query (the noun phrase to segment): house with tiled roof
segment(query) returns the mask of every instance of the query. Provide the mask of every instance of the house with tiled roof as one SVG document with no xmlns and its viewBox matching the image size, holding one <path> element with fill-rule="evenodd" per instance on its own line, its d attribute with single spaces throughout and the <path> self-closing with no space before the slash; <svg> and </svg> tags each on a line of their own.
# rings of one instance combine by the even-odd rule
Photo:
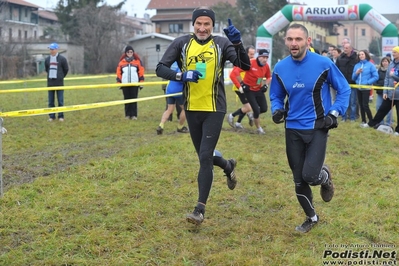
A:
<svg viewBox="0 0 399 266">
<path fill-rule="evenodd" d="M 39 21 L 38 10 L 41 7 L 23 0 L 7 0 L 0 2 L 0 38 L 11 41 L 17 41 L 26 40 L 30 39 L 37 38 L 39 34 Z"/>
<path fill-rule="evenodd" d="M 341 27 L 337 27 L 337 41 L 338 47 L 341 43 L 343 38 L 347 38 L 351 40 L 352 45 L 358 50 L 368 50 L 371 42 L 375 39 L 381 38 L 381 34 L 374 29 L 370 24 L 362 20 L 355 21 L 340 21 Z M 399 14 L 381 14 L 383 17 L 393 24 L 399 29 Z M 380 61 L 374 57 L 373 59 L 377 64 Z M 384 54 L 384 51 L 380 51 L 383 53 L 380 55 Z"/>
<path fill-rule="evenodd" d="M 59 52 L 63 54 L 68 60 L 71 73 L 83 73 L 83 46 L 68 44 L 61 32 L 57 16 L 53 11 L 44 9 L 38 5 L 22 0 L 0 0 L 0 46 L 4 47 L 0 56 L 4 62 L 15 63 L 15 59 L 7 61 L 10 57 L 17 56 L 15 53 L 23 49 L 30 55 L 23 60 L 25 65 L 24 69 L 25 73 L 18 73 L 19 76 L 38 74 L 44 71 L 44 59 L 49 53 L 48 45 L 52 42 L 56 41 L 60 46 Z M 1 74 L 0 78 L 15 77 L 8 73 L 8 69 L 14 69 L 11 65 L 4 69 L 0 69 Z"/>
<path fill-rule="evenodd" d="M 53 32 L 58 30 L 60 27 L 56 13 L 50 10 L 45 10 L 39 6 L 23 0 L 8 0 L 0 2 L 0 39 L 9 41 L 25 43 L 50 37 L 48 32 L 48 28 L 51 27 Z"/>
<path fill-rule="evenodd" d="M 151 21 L 155 24 L 155 29 L 156 33 L 164 34 L 175 37 L 192 32 L 193 28 L 191 20 L 192 18 L 192 13 L 195 8 L 202 6 L 208 6 L 210 7 L 221 2 L 226 2 L 233 6 L 236 6 L 236 0 L 200 0 L 202 1 L 194 0 L 151 0 L 146 9 L 155 9 L 157 14 L 151 17 Z M 216 17 L 214 30 L 213 34 L 221 34 L 223 25 L 220 24 Z"/>
</svg>

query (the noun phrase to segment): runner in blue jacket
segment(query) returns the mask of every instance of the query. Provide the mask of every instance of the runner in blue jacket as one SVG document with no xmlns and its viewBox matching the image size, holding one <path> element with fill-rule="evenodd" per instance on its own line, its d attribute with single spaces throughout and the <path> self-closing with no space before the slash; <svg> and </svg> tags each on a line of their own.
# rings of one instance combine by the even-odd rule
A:
<svg viewBox="0 0 399 266">
<path fill-rule="evenodd" d="M 289 165 L 292 171 L 297 198 L 307 217 L 304 223 L 294 229 L 300 232 L 308 232 L 317 223 L 319 218 L 316 214 L 313 202 L 311 186 L 321 185 L 320 193 L 323 200 L 327 202 L 332 199 L 334 192 L 334 187 L 330 170 L 324 163 L 326 151 L 328 130 L 338 126 L 337 116 L 345 114 L 348 104 L 351 90 L 345 78 L 340 71 L 330 59 L 308 51 L 308 47 L 311 41 L 306 28 L 300 24 L 293 24 L 287 29 L 285 43 L 291 55 L 277 63 L 274 69 L 270 90 L 271 109 L 274 123 L 285 123 L 286 151 Z M 336 100 L 332 105 L 329 84 L 337 91 Z"/>
</svg>

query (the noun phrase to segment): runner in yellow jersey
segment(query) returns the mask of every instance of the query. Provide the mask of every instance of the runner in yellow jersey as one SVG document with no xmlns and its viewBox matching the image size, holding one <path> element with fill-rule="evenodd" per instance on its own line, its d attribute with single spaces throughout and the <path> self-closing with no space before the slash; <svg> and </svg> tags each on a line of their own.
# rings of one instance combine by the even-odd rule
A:
<svg viewBox="0 0 399 266">
<path fill-rule="evenodd" d="M 236 159 L 225 160 L 222 156 L 214 156 L 215 149 L 220 135 L 225 114 L 227 109 L 224 82 L 224 65 L 227 60 L 244 70 L 248 70 L 250 66 L 249 58 L 241 42 L 241 34 L 228 19 L 229 25 L 224 31 L 228 38 L 220 36 L 213 36 L 212 32 L 215 24 L 215 13 L 208 7 L 203 6 L 195 9 L 192 15 L 192 21 L 194 28 L 194 33 L 178 37 L 169 45 L 156 69 L 157 76 L 169 80 L 182 81 L 184 85 L 183 94 L 185 102 L 184 107 L 192 141 L 198 156 L 200 166 L 197 177 L 199 193 L 197 203 L 193 212 L 187 216 L 187 221 L 199 225 L 203 222 L 207 200 L 210 192 L 213 180 L 213 166 L 216 165 L 223 169 L 227 177 L 227 184 L 230 189 L 234 189 L 237 182 L 235 173 Z M 177 73 L 169 68 L 176 61 L 182 72 Z"/>
</svg>

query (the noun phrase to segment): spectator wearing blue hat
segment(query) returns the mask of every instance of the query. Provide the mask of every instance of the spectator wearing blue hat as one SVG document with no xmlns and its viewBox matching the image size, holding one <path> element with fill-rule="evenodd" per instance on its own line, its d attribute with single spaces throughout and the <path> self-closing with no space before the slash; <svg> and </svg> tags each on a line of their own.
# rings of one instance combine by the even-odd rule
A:
<svg viewBox="0 0 399 266">
<path fill-rule="evenodd" d="M 59 45 L 56 43 L 52 43 L 49 45 L 50 55 L 45 60 L 45 69 L 47 73 L 47 87 L 64 86 L 64 80 L 69 70 L 68 66 L 67 59 L 58 53 Z M 64 90 L 48 90 L 48 107 L 51 108 L 55 107 L 55 94 L 57 94 L 58 105 L 59 107 L 64 106 Z M 58 112 L 58 120 L 62 122 L 64 121 L 64 116 L 63 112 Z M 56 119 L 55 113 L 51 113 L 49 116 L 49 120 L 50 122 Z"/>
</svg>

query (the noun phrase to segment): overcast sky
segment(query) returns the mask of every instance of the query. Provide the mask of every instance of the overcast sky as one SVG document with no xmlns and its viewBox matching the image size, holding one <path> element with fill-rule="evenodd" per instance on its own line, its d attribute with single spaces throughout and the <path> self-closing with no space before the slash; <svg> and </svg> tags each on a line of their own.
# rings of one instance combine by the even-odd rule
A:
<svg viewBox="0 0 399 266">
<path fill-rule="evenodd" d="M 372 6 L 378 13 L 383 14 L 399 14 L 399 0 L 348 0 L 348 4 L 357 4 L 366 3 Z M 134 14 L 137 14 L 137 17 L 143 17 L 145 13 L 149 13 L 151 16 L 155 14 L 155 10 L 146 10 L 147 5 L 149 4 L 150 0 L 127 0 L 123 8 L 123 10 L 127 11 L 130 16 L 134 16 Z M 290 0 L 290 2 L 296 2 L 305 3 L 310 6 L 334 6 L 338 5 L 338 0 Z M 57 0 L 26 0 L 29 2 L 40 6 L 44 8 L 52 8 L 56 6 Z M 117 0 L 106 0 L 107 3 L 111 5 L 115 5 L 121 1 Z"/>
<path fill-rule="evenodd" d="M 137 17 L 144 17 L 144 13 L 148 13 L 151 15 L 149 16 L 155 15 L 155 10 L 146 10 L 147 5 L 149 4 L 150 0 L 127 0 L 124 5 L 122 9 L 125 11 L 127 11 L 130 16 L 134 16 L 134 14 L 137 14 Z M 26 1 L 44 8 L 54 8 L 59 0 L 24 0 Z M 122 1 L 120 0 L 106 0 L 107 4 L 111 5 L 115 5 Z"/>
</svg>

